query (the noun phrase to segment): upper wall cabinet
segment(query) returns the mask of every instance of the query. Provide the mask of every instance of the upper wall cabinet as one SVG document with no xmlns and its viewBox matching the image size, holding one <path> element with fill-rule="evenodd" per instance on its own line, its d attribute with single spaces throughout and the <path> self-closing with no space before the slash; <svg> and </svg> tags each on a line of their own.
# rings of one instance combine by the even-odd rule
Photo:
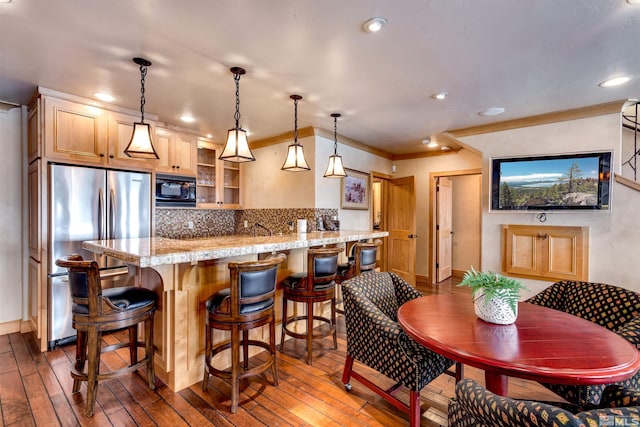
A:
<svg viewBox="0 0 640 427">
<path fill-rule="evenodd" d="M 29 161 L 39 156 L 40 146 L 44 147 L 44 155 L 50 159 L 82 164 L 128 168 L 138 170 L 153 170 L 158 162 L 154 160 L 129 158 L 124 152 L 132 135 L 134 121 L 140 119 L 128 114 L 110 111 L 101 108 L 54 97 L 43 96 L 33 105 L 29 115 Z M 44 121 L 40 123 L 38 112 L 44 108 Z M 40 135 L 44 135 L 44 140 L 39 145 Z M 151 122 L 152 134 L 155 130 L 155 124 Z"/>
<path fill-rule="evenodd" d="M 194 135 L 177 131 L 172 129 L 156 127 L 156 137 L 154 143 L 160 157 L 156 171 L 160 173 L 167 173 L 188 176 L 195 176 L 197 168 L 197 137 Z"/>
<path fill-rule="evenodd" d="M 241 181 L 242 179 L 241 164 L 219 160 L 218 157 L 222 151 L 222 147 L 205 140 L 198 141 L 197 186 L 197 191 L 198 207 L 205 208 L 241 209 L 242 205 L 242 188 Z"/>
<path fill-rule="evenodd" d="M 102 164 L 106 162 L 107 154 L 107 118 L 104 110 L 69 101 L 46 97 L 43 101 L 45 114 L 44 119 L 44 138 L 45 155 L 51 158 L 81 162 L 87 164 Z"/>
</svg>

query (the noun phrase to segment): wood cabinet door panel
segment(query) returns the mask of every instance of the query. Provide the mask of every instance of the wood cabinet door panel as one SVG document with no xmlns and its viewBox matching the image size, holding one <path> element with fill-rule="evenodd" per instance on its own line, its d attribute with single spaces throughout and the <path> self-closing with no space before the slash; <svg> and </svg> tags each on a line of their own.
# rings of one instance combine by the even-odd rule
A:
<svg viewBox="0 0 640 427">
<path fill-rule="evenodd" d="M 503 270 L 507 274 L 546 280 L 588 280 L 588 227 L 560 226 L 545 226 L 503 225 Z"/>
<path fill-rule="evenodd" d="M 45 102 L 45 150 L 47 157 L 72 160 L 85 163 L 102 164 L 106 154 L 106 113 L 100 109 L 62 100 L 47 98 Z"/>
</svg>

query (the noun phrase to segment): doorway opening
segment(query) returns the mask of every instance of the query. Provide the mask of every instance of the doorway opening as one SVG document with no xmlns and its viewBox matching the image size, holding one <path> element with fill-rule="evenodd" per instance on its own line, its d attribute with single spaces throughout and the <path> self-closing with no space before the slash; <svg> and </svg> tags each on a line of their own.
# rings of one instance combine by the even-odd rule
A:
<svg viewBox="0 0 640 427">
<path fill-rule="evenodd" d="M 429 247 L 429 280 L 431 284 L 436 284 L 454 275 L 459 275 L 472 267 L 479 269 L 481 265 L 481 223 L 482 201 L 482 180 L 481 169 L 470 169 L 468 170 L 450 171 L 430 173 L 429 204 L 429 228 L 430 232 Z"/>
</svg>

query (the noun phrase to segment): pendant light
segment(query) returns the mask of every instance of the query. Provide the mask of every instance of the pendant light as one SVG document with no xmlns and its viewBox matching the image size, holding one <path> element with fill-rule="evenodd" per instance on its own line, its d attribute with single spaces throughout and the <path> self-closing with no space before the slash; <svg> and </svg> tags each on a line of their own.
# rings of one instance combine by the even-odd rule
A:
<svg viewBox="0 0 640 427">
<path fill-rule="evenodd" d="M 234 116 L 235 120 L 235 127 L 228 130 L 227 140 L 219 159 L 238 163 L 242 162 L 255 161 L 255 158 L 248 144 L 246 130 L 242 129 L 239 124 L 240 115 L 239 108 L 240 104 L 239 93 L 239 85 L 240 77 L 246 73 L 245 69 L 238 67 L 233 67 L 229 70 L 234 74 L 234 79 L 236 87 L 236 107 Z"/>
<path fill-rule="evenodd" d="M 342 156 L 337 155 L 337 119 L 342 115 L 338 113 L 332 113 L 331 115 L 334 119 L 334 154 L 330 156 L 327 168 L 324 177 L 333 178 L 339 178 L 346 177 L 347 175 L 344 169 L 342 161 Z"/>
<path fill-rule="evenodd" d="M 297 137 L 298 139 L 297 124 L 297 107 L 298 101 L 302 99 L 302 96 L 298 95 L 291 95 L 290 98 L 294 100 L 294 140 L 293 144 L 289 145 L 286 159 L 281 169 L 287 171 L 291 171 L 295 172 L 300 171 L 306 171 L 310 170 L 305 158 L 302 145 L 298 144 Z"/>
<path fill-rule="evenodd" d="M 145 88 L 145 79 L 147 72 L 147 68 L 153 64 L 150 61 L 143 58 L 135 57 L 132 61 L 140 66 L 141 78 L 141 99 L 140 103 L 141 121 L 134 123 L 134 128 L 130 142 L 124 152 L 128 156 L 134 158 L 159 159 L 159 158 L 152 141 L 150 124 L 144 122 Z"/>
</svg>

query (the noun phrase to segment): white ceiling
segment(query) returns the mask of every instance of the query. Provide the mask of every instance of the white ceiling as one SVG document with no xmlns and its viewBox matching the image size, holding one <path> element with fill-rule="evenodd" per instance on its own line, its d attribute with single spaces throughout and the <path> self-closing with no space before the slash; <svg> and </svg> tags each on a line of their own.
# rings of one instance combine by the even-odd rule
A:
<svg viewBox="0 0 640 427">
<path fill-rule="evenodd" d="M 190 127 L 221 141 L 233 122 L 235 85 L 229 67 L 242 65 L 248 72 L 240 81 L 241 124 L 251 132 L 249 140 L 258 140 L 293 130 L 293 104 L 289 97 L 293 92 L 304 96 L 298 107 L 298 128 L 313 126 L 333 130 L 332 112 L 341 112 L 337 133 L 397 155 L 425 151 L 422 140 L 443 131 L 640 96 L 640 6 L 631 6 L 624 0 L 134 0 L 14 0 L 0 6 L 0 100 L 26 104 L 37 85 L 89 98 L 99 89 L 116 95 L 115 105 L 139 109 L 140 73 L 132 58 L 139 55 L 152 61 L 146 81 L 146 110 L 166 123 Z M 363 21 L 376 16 L 386 17 L 388 24 L 381 33 L 369 34 L 362 30 Z M 600 81 L 623 74 L 634 77 L 626 86 L 605 89 L 597 86 Z M 476 113 L 490 107 L 504 107 L 507 111 L 500 116 L 482 117 Z M 198 121 L 190 126 L 182 124 L 177 117 L 190 112 Z M 450 96 L 444 101 L 433 100 L 431 94 L 446 90 Z"/>
</svg>

